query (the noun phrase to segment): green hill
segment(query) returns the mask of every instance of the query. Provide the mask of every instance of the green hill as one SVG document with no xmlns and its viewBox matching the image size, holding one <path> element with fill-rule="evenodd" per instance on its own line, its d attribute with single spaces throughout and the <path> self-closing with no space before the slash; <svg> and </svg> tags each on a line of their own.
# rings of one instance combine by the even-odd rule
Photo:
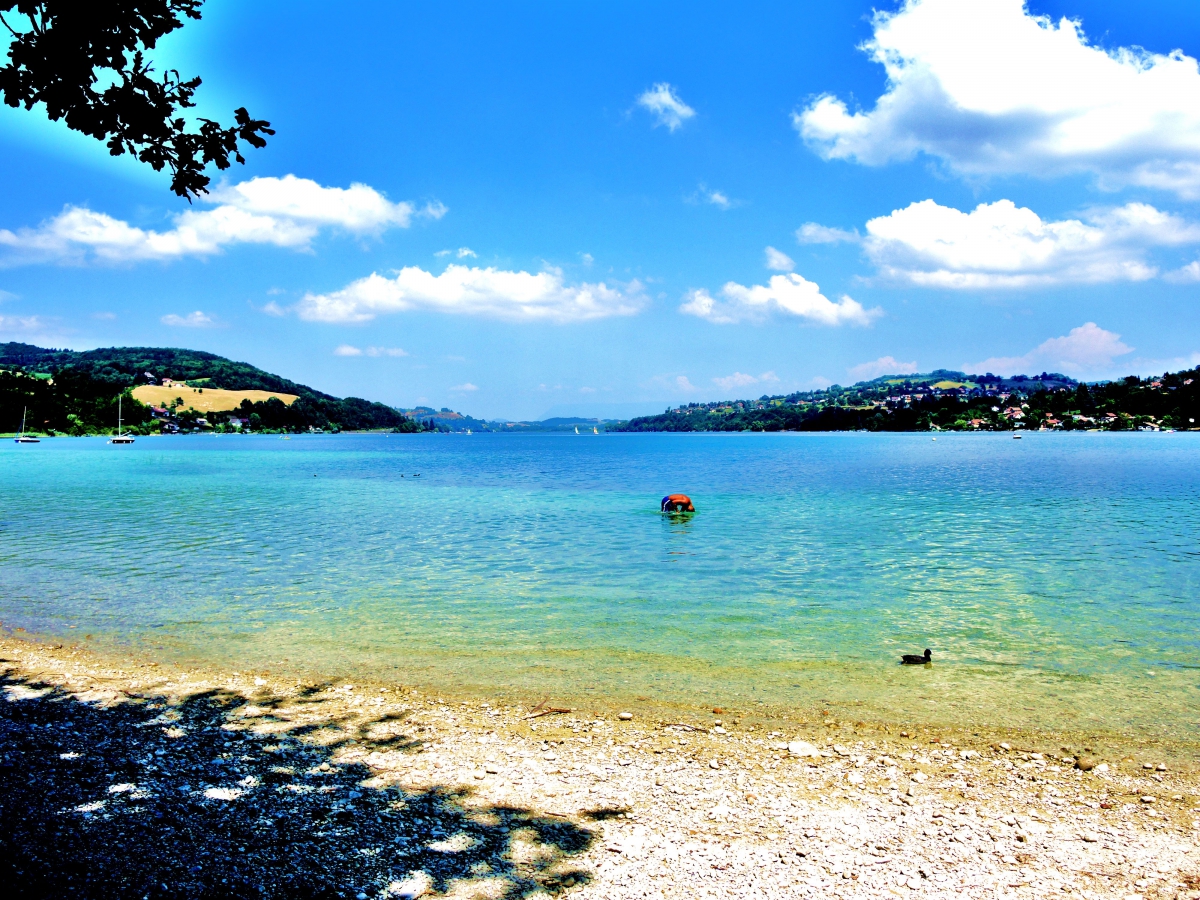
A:
<svg viewBox="0 0 1200 900">
<path fill-rule="evenodd" d="M 27 407 L 27 427 L 38 432 L 75 434 L 106 433 L 116 424 L 118 396 L 122 396 L 123 420 L 136 434 L 177 427 L 187 430 L 198 427 L 196 415 L 184 412 L 168 417 L 156 417 L 128 393 L 134 386 L 168 378 L 195 386 L 239 390 L 264 390 L 299 396 L 290 407 L 275 399 L 256 403 L 244 402 L 240 409 L 209 415 L 206 425 L 220 429 L 232 426 L 230 419 L 247 419 L 251 430 L 288 431 L 388 430 L 413 433 L 427 428 L 388 405 L 359 398 L 338 398 L 247 364 L 209 353 L 177 348 L 105 348 L 86 351 L 54 350 L 16 342 L 0 344 L 0 431 L 16 430 Z"/>
<path fill-rule="evenodd" d="M 1131 376 L 1114 382 L 1084 384 L 1057 373 L 1024 376 L 973 375 L 947 369 L 924 374 L 884 376 L 847 387 L 833 385 L 827 389 L 747 400 L 692 403 L 609 427 L 614 431 L 824 431 L 857 430 L 881 431 L 1071 429 L 1192 429 L 1200 415 L 1200 368 L 1146 379 Z"/>
</svg>

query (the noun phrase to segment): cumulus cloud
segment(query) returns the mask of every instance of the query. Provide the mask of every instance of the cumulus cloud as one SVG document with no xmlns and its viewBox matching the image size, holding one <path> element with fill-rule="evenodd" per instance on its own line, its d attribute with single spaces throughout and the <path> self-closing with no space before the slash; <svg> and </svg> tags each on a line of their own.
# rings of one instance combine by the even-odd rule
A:
<svg viewBox="0 0 1200 900">
<path fill-rule="evenodd" d="M 34 228 L 0 229 L 0 247 L 8 250 L 2 261 L 8 265 L 33 262 L 120 263 L 211 255 L 230 245 L 242 243 L 261 244 L 304 250 L 323 228 L 333 228 L 359 235 L 377 234 L 390 227 L 408 227 L 416 214 L 440 219 L 447 209 L 440 204 L 428 205 L 419 211 L 408 202 L 393 203 L 371 187 L 354 183 L 348 188 L 324 187 L 313 181 L 289 175 L 282 178 L 267 177 L 219 187 L 201 201 L 219 204 L 211 209 L 189 209 L 175 216 L 172 229 L 161 231 L 138 228 L 116 218 L 83 207 L 67 206 L 63 212 Z"/>
<path fill-rule="evenodd" d="M 836 303 L 821 294 L 818 285 L 794 274 L 771 276 L 767 285 L 744 286 L 730 281 L 721 290 L 722 300 L 716 300 L 704 289 L 691 291 L 678 311 L 719 324 L 730 324 L 742 321 L 761 321 L 773 312 L 787 313 L 822 325 L 867 324 L 883 313 L 878 309 L 866 310 L 856 301 L 845 295 Z"/>
<path fill-rule="evenodd" d="M 713 377 L 712 382 L 728 392 L 739 388 L 761 383 L 778 382 L 779 378 L 774 371 L 769 371 L 757 376 L 735 371 L 732 375 L 721 377 Z"/>
<path fill-rule="evenodd" d="M 834 244 L 844 242 L 856 242 L 860 240 L 859 234 L 855 231 L 851 231 L 825 226 L 812 222 L 802 225 L 796 232 L 797 241 L 802 244 Z"/>
<path fill-rule="evenodd" d="M 1088 42 L 1079 21 L 1031 15 L 1020 0 L 906 0 L 897 12 L 876 12 L 873 36 L 862 47 L 887 73 L 887 89 L 870 110 L 851 112 L 844 101 L 831 94 L 822 95 L 793 117 L 795 128 L 824 157 L 878 165 L 924 152 L 943 159 L 956 172 L 977 175 L 1020 173 L 1038 176 L 1089 170 L 1113 185 L 1129 183 L 1172 190 L 1186 197 L 1200 196 L 1200 70 L 1195 59 L 1175 50 L 1163 55 L 1135 48 L 1104 49 Z"/>
<path fill-rule="evenodd" d="M 1193 261 L 1180 268 L 1164 274 L 1163 279 L 1169 282 L 1179 284 L 1189 284 L 1200 282 L 1200 261 Z"/>
<path fill-rule="evenodd" d="M 695 116 L 695 110 L 682 101 L 670 83 L 662 82 L 655 84 L 637 98 L 637 104 L 650 112 L 656 118 L 656 125 L 664 125 L 673 133 L 687 120 Z"/>
<path fill-rule="evenodd" d="M 456 253 L 457 259 L 472 258 L 477 258 L 477 253 L 468 247 L 460 247 Z"/>
<path fill-rule="evenodd" d="M 696 392 L 698 390 L 695 385 L 692 384 L 686 375 L 680 375 L 675 378 L 674 382 L 676 390 L 683 392 L 692 393 Z"/>
<path fill-rule="evenodd" d="M 419 310 L 479 316 L 522 322 L 542 321 L 564 323 L 636 314 L 645 302 L 639 281 L 612 288 L 603 282 L 567 284 L 560 269 L 549 269 L 536 273 L 450 265 L 439 276 L 418 267 L 406 267 L 390 277 L 374 273 L 330 294 L 306 294 L 295 308 L 302 320 L 347 323 L 368 321 L 378 315 Z"/>
<path fill-rule="evenodd" d="M 911 374 L 918 371 L 916 362 L 901 362 L 889 355 L 851 367 L 846 371 L 855 379 L 861 381 L 871 380 L 886 375 Z"/>
<path fill-rule="evenodd" d="M 1134 349 L 1121 342 L 1120 335 L 1101 328 L 1092 321 L 1069 331 L 1067 335 L 1047 340 L 1023 356 L 1013 357 L 995 357 L 970 365 L 967 371 L 990 372 L 1001 375 L 1026 374 L 1044 371 L 1054 371 L 1081 377 L 1097 375 L 1110 369 L 1115 359 L 1130 353 Z"/>
<path fill-rule="evenodd" d="M 348 344 L 341 344 L 335 348 L 333 355 L 345 357 L 357 357 L 363 355 L 362 349 Z"/>
<path fill-rule="evenodd" d="M 1079 219 L 1044 221 L 1034 212 L 1006 200 L 981 204 L 968 213 L 925 200 L 867 222 L 866 252 L 884 276 L 922 286 L 965 289 L 1146 280 L 1155 276 L 1158 270 L 1145 259 L 1149 248 L 1200 243 L 1200 227 L 1146 204 L 1132 203 L 1116 208 L 1092 210 Z"/>
<path fill-rule="evenodd" d="M 174 327 L 207 328 L 216 324 L 213 318 L 201 311 L 195 311 L 183 316 L 176 314 L 167 314 L 161 317 L 161 322 L 166 325 Z"/>
<path fill-rule="evenodd" d="M 765 248 L 765 265 L 769 270 L 783 272 L 789 272 L 793 270 L 795 265 L 793 260 L 786 254 L 773 247 L 769 246 Z"/>
<path fill-rule="evenodd" d="M 473 392 L 479 389 L 475 384 L 466 381 L 465 383 L 451 387 L 450 390 L 454 392 Z"/>
</svg>

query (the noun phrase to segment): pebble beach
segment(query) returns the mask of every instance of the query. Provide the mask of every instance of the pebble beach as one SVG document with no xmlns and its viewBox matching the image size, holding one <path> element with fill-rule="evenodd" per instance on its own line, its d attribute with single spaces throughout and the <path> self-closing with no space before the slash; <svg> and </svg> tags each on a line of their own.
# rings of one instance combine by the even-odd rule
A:
<svg viewBox="0 0 1200 900">
<path fill-rule="evenodd" d="M 843 720 L 835 711 L 816 710 L 785 720 L 742 709 L 580 708 L 554 697 L 526 702 L 442 695 L 393 684 L 187 668 L 10 635 L 0 638 L 0 808 L 4 879 L 20 896 L 453 898 L 936 897 L 1200 898 L 1200 789 L 1193 755 L 1160 743 L 1030 733 L 956 730 Z"/>
</svg>

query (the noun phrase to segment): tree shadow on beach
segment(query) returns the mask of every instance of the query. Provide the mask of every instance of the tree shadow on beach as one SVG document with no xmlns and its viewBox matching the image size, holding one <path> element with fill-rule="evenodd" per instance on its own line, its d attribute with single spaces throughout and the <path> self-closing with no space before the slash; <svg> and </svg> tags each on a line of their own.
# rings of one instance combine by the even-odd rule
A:
<svg viewBox="0 0 1200 900">
<path fill-rule="evenodd" d="M 0 659 L 0 881 L 9 897 L 96 897 L 395 898 L 448 894 L 517 900 L 537 892 L 558 893 L 591 877 L 571 860 L 594 844 L 594 832 L 561 818 L 540 815 L 518 807 L 481 804 L 465 789 L 408 790 L 364 785 L 375 774 L 365 764 L 334 761 L 338 741 L 317 745 L 296 738 L 330 724 L 296 726 L 265 734 L 238 728 L 231 715 L 253 703 L 268 722 L 281 699 L 209 690 L 169 704 L 160 695 L 127 695 L 114 702 L 90 702 L 63 688 L 19 675 Z M 420 751 L 420 738 L 386 732 L 367 746 L 402 753 Z M 402 716 L 382 715 L 358 730 L 404 721 Z"/>
</svg>

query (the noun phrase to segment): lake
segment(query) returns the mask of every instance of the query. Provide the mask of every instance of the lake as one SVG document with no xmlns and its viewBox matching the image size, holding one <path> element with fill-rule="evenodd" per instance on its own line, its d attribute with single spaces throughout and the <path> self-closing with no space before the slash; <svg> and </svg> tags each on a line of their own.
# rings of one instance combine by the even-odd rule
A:
<svg viewBox="0 0 1200 900">
<path fill-rule="evenodd" d="M 900 434 L 486 435 L 201 436 L 139 439 L 132 447 L 114 447 L 97 438 L 0 445 L 0 623 L 15 628 L 193 663 L 389 680 L 450 691 L 581 702 L 647 699 L 666 704 L 809 710 L 825 707 L 862 719 L 1106 731 L 1192 740 L 1200 734 L 1200 434 L 1038 434 L 1016 441 L 1007 435 Z M 661 496 L 689 492 L 699 511 L 685 518 L 659 514 Z M 932 649 L 932 667 L 900 667 L 898 656 Z"/>
</svg>

